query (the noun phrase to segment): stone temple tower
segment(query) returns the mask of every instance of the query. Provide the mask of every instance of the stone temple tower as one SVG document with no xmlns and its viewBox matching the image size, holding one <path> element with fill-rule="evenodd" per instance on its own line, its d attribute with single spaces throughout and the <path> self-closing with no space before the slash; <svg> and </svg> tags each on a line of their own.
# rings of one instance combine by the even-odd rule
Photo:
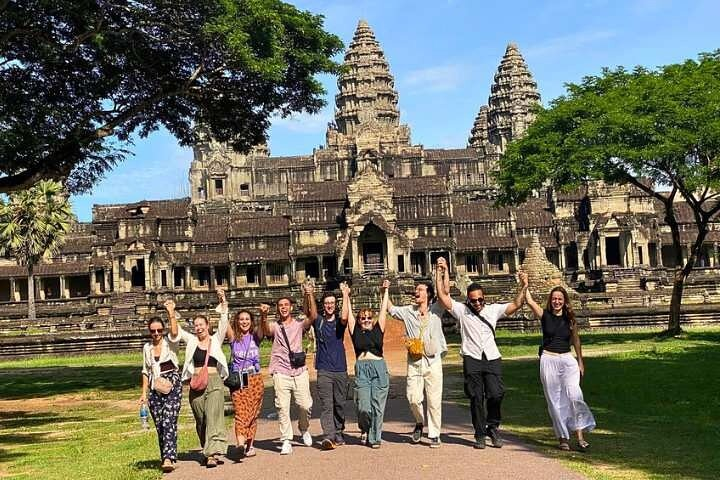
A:
<svg viewBox="0 0 720 480">
<path fill-rule="evenodd" d="M 518 48 L 514 43 L 510 43 L 507 48 L 495 75 L 488 103 L 488 136 L 489 142 L 497 146 L 502 153 L 508 142 L 524 133 L 534 119 L 534 114 L 530 111 L 534 105 L 540 102 L 540 96 L 537 89 L 537 84 L 534 80 Z"/>
<path fill-rule="evenodd" d="M 336 96 L 335 122 L 329 126 L 327 133 L 327 147 L 350 155 L 360 155 L 364 152 L 385 153 L 397 153 L 400 146 L 410 144 L 410 129 L 405 125 L 400 125 L 400 113 L 398 107 L 398 94 L 394 87 L 394 79 L 390 71 L 388 62 L 372 30 L 365 20 L 360 20 L 344 58 L 344 66 L 346 70 L 338 79 L 339 92 Z"/>
<path fill-rule="evenodd" d="M 522 136 L 534 119 L 532 107 L 540 102 L 540 96 L 535 82 L 518 48 L 514 43 L 509 43 L 495 75 L 487 105 L 481 106 L 474 123 L 468 142 L 468 146 L 479 149 L 484 147 L 487 153 L 503 153 L 508 143 L 517 137 Z"/>
</svg>

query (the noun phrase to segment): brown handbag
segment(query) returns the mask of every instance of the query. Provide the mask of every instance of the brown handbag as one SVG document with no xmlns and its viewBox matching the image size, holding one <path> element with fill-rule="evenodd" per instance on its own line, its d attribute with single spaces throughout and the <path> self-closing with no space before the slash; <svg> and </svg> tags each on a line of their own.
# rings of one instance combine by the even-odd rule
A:
<svg viewBox="0 0 720 480">
<path fill-rule="evenodd" d="M 211 347 L 211 339 L 210 339 L 206 353 L 205 360 L 203 367 L 198 371 L 194 373 L 190 381 L 190 388 L 195 391 L 202 391 L 206 389 L 208 384 L 209 375 L 208 374 L 208 368 L 209 354 Z"/>
</svg>

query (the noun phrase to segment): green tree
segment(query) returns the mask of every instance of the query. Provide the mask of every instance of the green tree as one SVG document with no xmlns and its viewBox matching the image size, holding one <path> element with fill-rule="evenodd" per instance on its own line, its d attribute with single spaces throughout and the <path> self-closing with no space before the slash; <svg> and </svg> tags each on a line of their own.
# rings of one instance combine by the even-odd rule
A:
<svg viewBox="0 0 720 480">
<path fill-rule="evenodd" d="M 323 18 L 277 0 L 201 0 L 183 1 L 159 0 L 9 0 L 0 2 L 0 193 L 29 187 L 40 179 L 60 179 L 72 193 L 87 191 L 100 176 L 126 156 L 134 133 L 142 138 L 163 126 L 186 147 L 195 141 L 194 125 L 202 125 L 217 141 L 230 142 L 236 150 L 245 151 L 264 140 L 271 116 L 304 112 L 315 113 L 324 105 L 323 88 L 315 74 L 337 73 L 341 67 L 332 58 L 343 48 L 339 37 L 323 31 Z"/>
<path fill-rule="evenodd" d="M 580 84 L 568 84 L 566 94 L 550 103 L 547 109 L 540 108 L 537 117 L 524 138 L 512 143 L 499 163 L 500 203 L 516 203 L 522 201 L 533 190 L 548 184 L 560 189 L 576 188 L 593 179 L 633 185 L 663 204 L 665 221 L 671 230 L 675 257 L 680 268 L 675 272 L 667 334 L 680 333 L 680 312 L 684 282 L 696 264 L 703 242 L 720 206 L 720 50 L 701 55 L 698 59 L 650 70 L 638 67 L 631 71 L 621 68 L 603 70 L 602 75 L 585 77 Z M 682 259 L 679 227 L 673 203 L 682 200 L 692 209 L 697 234 L 686 263 Z M 652 185 L 667 185 L 669 192 L 656 192 Z"/>
<path fill-rule="evenodd" d="M 67 233 L 70 229 L 74 218 L 66 192 L 60 183 L 44 179 L 29 189 L 11 193 L 5 201 L 0 201 L 0 255 L 9 255 L 16 259 L 18 265 L 27 267 L 28 276 L 28 317 L 31 321 L 35 320 L 35 301 L 34 268 L 43 257 L 54 255 L 62 244 Z"/>
</svg>

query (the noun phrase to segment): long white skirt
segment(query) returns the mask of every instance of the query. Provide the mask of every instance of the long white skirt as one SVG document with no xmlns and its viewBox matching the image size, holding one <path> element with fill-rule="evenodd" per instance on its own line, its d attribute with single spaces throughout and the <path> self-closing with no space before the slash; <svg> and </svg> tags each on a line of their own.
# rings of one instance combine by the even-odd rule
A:
<svg viewBox="0 0 720 480">
<path fill-rule="evenodd" d="M 582 391 L 580 387 L 580 373 L 577 361 L 571 353 L 556 355 L 543 353 L 540 362 L 540 375 L 549 412 L 557 438 L 570 439 L 570 433 L 579 430 L 588 432 L 594 429 L 596 425 L 595 420 L 588 406 L 584 401 Z"/>
</svg>

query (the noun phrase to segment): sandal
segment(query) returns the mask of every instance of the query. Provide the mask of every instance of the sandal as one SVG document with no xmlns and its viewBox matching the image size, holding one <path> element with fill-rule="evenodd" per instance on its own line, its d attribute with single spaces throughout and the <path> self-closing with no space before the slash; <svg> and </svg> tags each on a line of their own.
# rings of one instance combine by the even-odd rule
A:
<svg viewBox="0 0 720 480">
<path fill-rule="evenodd" d="M 161 468 L 164 473 L 169 473 L 175 470 L 175 464 L 169 458 L 165 458 L 163 462 Z"/>
<path fill-rule="evenodd" d="M 558 448 L 563 451 L 571 451 L 569 443 L 567 441 L 563 441 L 559 443 Z"/>
<path fill-rule="evenodd" d="M 579 440 L 578 442 L 578 446 L 579 450 L 583 452 L 587 450 L 590 446 L 590 445 L 587 441 L 583 440 Z"/>
</svg>

